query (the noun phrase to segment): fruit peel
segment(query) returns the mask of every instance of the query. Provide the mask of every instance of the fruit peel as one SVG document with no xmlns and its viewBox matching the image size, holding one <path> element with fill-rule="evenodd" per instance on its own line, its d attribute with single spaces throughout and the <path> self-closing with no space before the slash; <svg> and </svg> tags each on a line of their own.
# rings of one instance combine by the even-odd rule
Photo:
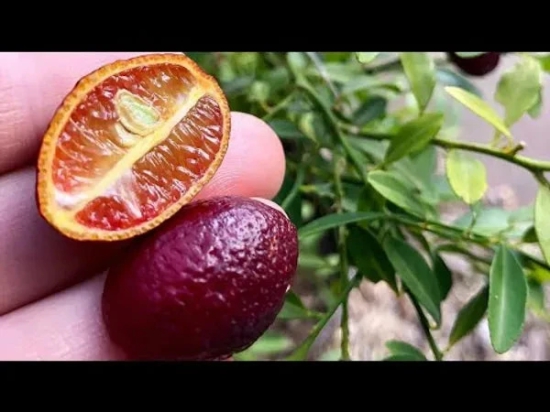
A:
<svg viewBox="0 0 550 412">
<path fill-rule="evenodd" d="M 297 268 L 298 256 L 298 240 L 296 228 L 282 212 L 254 199 L 230 196 L 199 201 L 186 205 L 171 219 L 143 238 L 138 245 L 109 269 L 102 300 L 103 318 L 110 337 L 131 359 L 146 360 L 209 360 L 226 358 L 249 347 L 272 325 L 281 309 Z"/>
</svg>

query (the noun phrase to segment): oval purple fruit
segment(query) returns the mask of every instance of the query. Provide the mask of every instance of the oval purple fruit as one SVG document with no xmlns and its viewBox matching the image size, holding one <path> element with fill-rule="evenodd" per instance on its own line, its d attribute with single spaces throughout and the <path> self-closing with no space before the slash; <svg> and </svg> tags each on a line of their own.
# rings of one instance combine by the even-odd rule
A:
<svg viewBox="0 0 550 412">
<path fill-rule="evenodd" d="M 449 58 L 460 70 L 469 75 L 474 76 L 483 76 L 493 71 L 498 65 L 500 61 L 500 52 L 488 52 L 478 56 L 469 58 L 465 58 L 461 57 L 454 52 L 449 52 Z"/>
<path fill-rule="evenodd" d="M 259 338 L 272 324 L 281 308 L 297 267 L 298 243 L 296 228 L 283 213 L 255 200 L 238 197 L 221 197 L 195 202 L 186 206 L 165 224 L 142 239 L 140 244 L 127 255 L 110 268 L 105 285 L 102 304 L 104 321 L 112 341 L 124 350 L 130 358 L 146 360 L 199 360 L 224 358 L 247 348 Z"/>
</svg>

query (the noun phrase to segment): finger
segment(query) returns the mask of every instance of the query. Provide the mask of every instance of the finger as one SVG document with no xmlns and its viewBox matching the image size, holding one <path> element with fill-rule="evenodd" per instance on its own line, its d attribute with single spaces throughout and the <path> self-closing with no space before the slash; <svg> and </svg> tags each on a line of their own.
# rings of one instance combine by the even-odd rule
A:
<svg viewBox="0 0 550 412">
<path fill-rule="evenodd" d="M 0 273 L 0 315 L 68 286 L 101 270 L 116 253 L 129 243 L 100 244 L 89 242 L 77 242 L 61 236 L 39 216 L 34 197 L 35 173 L 34 169 L 27 169 L 0 178 Z M 281 143 L 271 128 L 256 117 L 235 112 L 232 116 L 232 135 L 226 156 L 218 172 L 200 194 L 201 198 L 228 194 L 272 198 L 281 187 L 285 167 L 284 154 Z"/>
<path fill-rule="evenodd" d="M 59 104 L 80 78 L 107 63 L 120 59 L 126 59 L 144 53 L 112 53 L 3 53 L 0 67 L 0 174 L 24 165 L 33 159 L 38 150 L 42 135 Z"/>
<path fill-rule="evenodd" d="M 37 302 L 12 312 L 0 318 L 0 360 L 122 360 L 126 359 L 121 350 L 111 343 L 103 323 L 101 311 L 101 300 L 105 278 L 105 274 L 98 276 Z M 265 202 L 272 206 L 272 202 Z"/>
<path fill-rule="evenodd" d="M 121 360 L 125 358 L 120 350 L 113 345 L 108 338 L 101 317 L 101 294 L 105 276 L 99 276 L 38 302 L 13 312 L 0 318 L 0 360 Z"/>
</svg>

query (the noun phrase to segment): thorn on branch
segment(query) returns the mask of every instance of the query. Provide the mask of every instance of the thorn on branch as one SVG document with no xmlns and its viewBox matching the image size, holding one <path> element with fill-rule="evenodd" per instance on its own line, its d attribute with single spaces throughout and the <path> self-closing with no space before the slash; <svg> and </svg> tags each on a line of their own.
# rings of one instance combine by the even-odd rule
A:
<svg viewBox="0 0 550 412">
<path fill-rule="evenodd" d="M 509 155 L 514 156 L 521 151 L 525 149 L 526 145 L 526 144 L 523 140 L 515 145 L 510 149 L 507 152 Z"/>
</svg>

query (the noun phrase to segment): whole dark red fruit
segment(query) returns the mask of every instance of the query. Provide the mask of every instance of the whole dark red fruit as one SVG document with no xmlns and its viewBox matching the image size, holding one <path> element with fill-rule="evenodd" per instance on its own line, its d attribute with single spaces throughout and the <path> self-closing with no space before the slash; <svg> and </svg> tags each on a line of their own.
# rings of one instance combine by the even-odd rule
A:
<svg viewBox="0 0 550 412">
<path fill-rule="evenodd" d="M 281 309 L 296 270 L 298 257 L 298 243 L 296 227 L 282 213 L 256 200 L 238 197 L 219 197 L 190 204 L 182 208 L 173 218 L 145 237 L 134 250 L 111 267 L 105 284 L 102 303 L 104 322 L 112 341 L 124 350 L 129 358 L 143 360 L 201 360 L 225 358 L 250 346 L 268 329 Z"/>
<path fill-rule="evenodd" d="M 483 76 L 493 71 L 498 65 L 500 61 L 500 52 L 488 52 L 478 56 L 470 58 L 464 58 L 459 56 L 454 52 L 448 52 L 449 58 L 460 70 L 469 75 L 474 76 Z"/>
</svg>

